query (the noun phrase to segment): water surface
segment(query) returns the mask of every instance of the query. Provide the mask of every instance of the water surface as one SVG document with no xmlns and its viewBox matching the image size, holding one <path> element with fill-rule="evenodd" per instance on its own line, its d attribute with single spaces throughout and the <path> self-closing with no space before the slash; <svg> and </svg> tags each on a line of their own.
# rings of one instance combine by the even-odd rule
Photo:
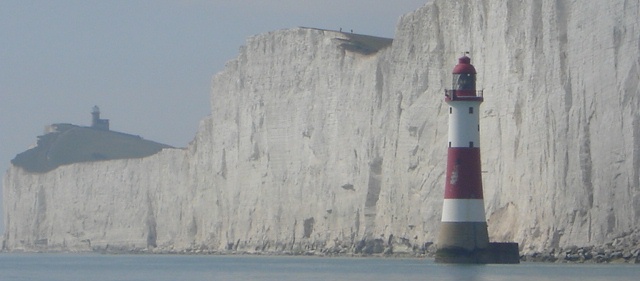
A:
<svg viewBox="0 0 640 281">
<path fill-rule="evenodd" d="M 111 255 L 89 254 L 0 254 L 0 281 L 22 280 L 28 281 L 52 280 L 78 281 L 83 280 L 105 281 L 110 280 L 261 280 L 291 281 L 296 280 L 347 280 L 351 281 L 392 280 L 431 280 L 435 281 L 471 280 L 476 281 L 493 280 L 563 280 L 567 281 L 610 280 L 639 280 L 640 265 L 626 264 L 570 264 L 524 263 L 517 265 L 449 265 L 435 264 L 431 259 L 361 258 L 292 257 L 286 256 L 217 256 L 163 255 Z"/>
</svg>

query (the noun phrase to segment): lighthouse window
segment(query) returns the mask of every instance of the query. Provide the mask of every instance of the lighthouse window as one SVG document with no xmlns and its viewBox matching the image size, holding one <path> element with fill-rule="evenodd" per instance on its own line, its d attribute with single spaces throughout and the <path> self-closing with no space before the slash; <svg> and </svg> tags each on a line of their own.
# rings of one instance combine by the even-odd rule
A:
<svg viewBox="0 0 640 281">
<path fill-rule="evenodd" d="M 475 89 L 476 76 L 473 74 L 461 73 L 463 74 L 454 74 L 453 77 L 453 87 L 458 90 L 471 90 Z"/>
<path fill-rule="evenodd" d="M 449 113 L 452 114 L 452 107 L 449 107 Z"/>
<path fill-rule="evenodd" d="M 469 107 L 469 114 L 473 114 L 473 107 Z"/>
<path fill-rule="evenodd" d="M 448 146 L 451 147 L 451 142 L 448 142 Z"/>
<path fill-rule="evenodd" d="M 472 148 L 474 147 L 474 143 L 473 142 L 469 142 L 469 147 Z"/>
</svg>

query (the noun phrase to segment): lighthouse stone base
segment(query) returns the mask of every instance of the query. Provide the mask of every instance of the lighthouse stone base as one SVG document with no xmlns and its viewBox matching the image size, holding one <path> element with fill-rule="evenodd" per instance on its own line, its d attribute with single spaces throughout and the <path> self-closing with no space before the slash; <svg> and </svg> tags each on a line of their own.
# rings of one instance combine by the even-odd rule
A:
<svg viewBox="0 0 640 281">
<path fill-rule="evenodd" d="M 508 242 L 491 242 L 486 249 L 475 249 L 470 251 L 462 248 L 456 248 L 452 247 L 448 248 L 438 249 L 436 253 L 435 262 L 440 263 L 476 264 L 518 264 L 520 259 L 519 252 L 518 243 Z"/>
</svg>

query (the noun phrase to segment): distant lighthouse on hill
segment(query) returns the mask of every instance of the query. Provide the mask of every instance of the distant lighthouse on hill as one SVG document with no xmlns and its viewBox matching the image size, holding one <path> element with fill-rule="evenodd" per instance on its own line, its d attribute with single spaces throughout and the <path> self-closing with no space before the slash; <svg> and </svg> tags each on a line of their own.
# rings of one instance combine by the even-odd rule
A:
<svg viewBox="0 0 640 281">
<path fill-rule="evenodd" d="M 100 111 L 99 107 L 96 104 L 92 109 L 92 119 L 91 128 L 102 130 L 109 131 L 109 120 L 107 119 L 100 119 Z"/>
<path fill-rule="evenodd" d="M 441 223 L 437 243 L 436 262 L 447 263 L 519 263 L 518 243 L 493 243 L 489 242 L 484 206 L 482 184 L 479 133 L 480 129 L 479 120 L 479 107 L 483 100 L 482 90 L 476 90 L 476 70 L 470 63 L 470 58 L 465 55 L 459 58 L 458 63 L 453 70 L 453 89 L 445 91 L 445 102 L 449 105 L 448 146 L 445 189 Z"/>
</svg>

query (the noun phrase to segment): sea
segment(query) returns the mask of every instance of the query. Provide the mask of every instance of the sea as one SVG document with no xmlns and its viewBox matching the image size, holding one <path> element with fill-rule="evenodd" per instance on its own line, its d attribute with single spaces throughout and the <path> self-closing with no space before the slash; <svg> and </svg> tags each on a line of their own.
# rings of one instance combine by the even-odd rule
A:
<svg viewBox="0 0 640 281">
<path fill-rule="evenodd" d="M 2 253 L 0 257 L 0 280 L 5 281 L 17 280 L 22 281 L 57 280 L 72 281 L 143 280 L 166 281 L 189 280 L 275 280 L 279 281 L 328 280 L 368 281 L 377 280 L 452 280 L 494 281 L 499 280 L 561 280 L 565 281 L 578 280 L 640 280 L 640 265 L 630 264 L 566 264 L 544 263 L 523 263 L 515 265 L 446 265 L 434 263 L 432 259 L 410 258 L 380 258 L 276 256 L 230 255 L 127 255 L 105 254 L 24 254 Z"/>
</svg>

